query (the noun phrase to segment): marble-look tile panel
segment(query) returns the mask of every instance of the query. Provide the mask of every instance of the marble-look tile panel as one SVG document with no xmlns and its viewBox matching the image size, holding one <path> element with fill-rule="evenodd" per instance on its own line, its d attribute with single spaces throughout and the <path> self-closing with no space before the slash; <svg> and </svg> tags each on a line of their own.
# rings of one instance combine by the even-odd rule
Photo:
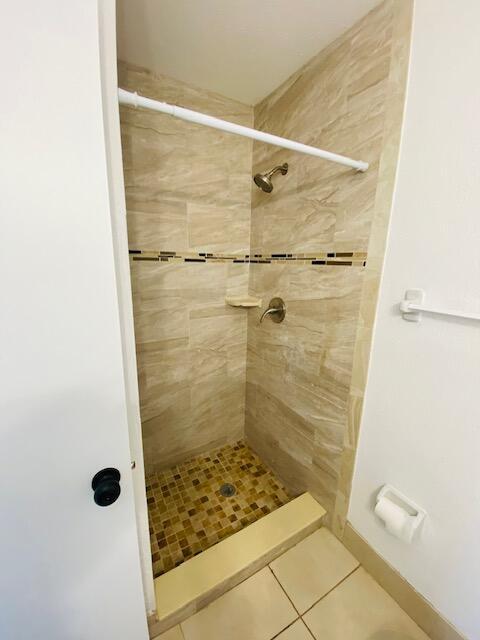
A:
<svg viewBox="0 0 480 640">
<path fill-rule="evenodd" d="M 384 130 L 382 151 L 379 162 L 378 173 L 378 182 L 372 216 L 372 226 L 368 244 L 369 260 L 364 279 L 353 359 L 351 387 L 348 401 L 347 426 L 344 436 L 343 450 L 335 508 L 333 515 L 333 530 L 339 537 L 343 536 L 348 509 L 356 450 L 360 425 L 373 329 L 393 196 L 400 143 L 408 73 L 413 13 L 413 0 L 386 0 L 381 7 L 382 11 L 389 12 L 392 17 L 391 46 L 391 61 L 386 89 Z"/>
<path fill-rule="evenodd" d="M 320 276 L 313 266 L 288 265 L 251 266 L 251 283 L 255 294 L 263 297 L 265 302 L 275 295 L 282 295 L 288 308 L 284 323 L 277 325 L 268 320 L 259 326 L 257 309 L 249 313 L 246 431 L 249 442 L 275 469 L 279 476 L 293 492 L 300 492 L 308 488 L 328 510 L 334 504 L 346 415 L 352 356 L 363 270 L 354 268 L 335 271 L 334 267 L 327 267 Z"/>
<path fill-rule="evenodd" d="M 264 457 L 291 491 L 310 490 L 329 511 L 330 523 L 344 519 L 368 360 L 369 333 L 362 333 L 363 322 L 373 322 L 384 243 L 375 239 L 385 237 L 396 162 L 395 152 L 388 161 L 390 138 L 399 135 L 401 122 L 399 114 L 392 118 L 392 77 L 397 79 L 396 105 L 403 102 L 404 76 L 398 77 L 398 67 L 406 62 L 405 49 L 396 44 L 409 33 L 408 21 L 402 17 L 410 11 L 398 0 L 385 0 L 331 45 L 327 47 L 255 107 L 255 127 L 369 162 L 367 173 L 358 173 L 338 165 L 254 143 L 253 152 L 253 172 L 265 170 L 286 161 L 290 163 L 287 176 L 276 176 L 273 194 L 252 189 L 251 252 L 267 253 L 282 245 L 290 252 L 317 252 L 327 248 L 334 252 L 368 251 L 367 267 L 346 269 L 324 268 L 316 271 L 309 265 L 271 265 L 268 270 L 250 264 L 249 294 L 263 298 L 265 305 L 272 296 L 281 296 L 286 301 L 287 315 L 281 326 L 267 320 L 259 327 L 257 310 L 251 310 L 248 321 L 246 435 L 252 447 Z M 380 251 L 369 262 L 378 245 Z"/>
<path fill-rule="evenodd" d="M 299 495 L 308 490 L 328 512 L 333 508 L 341 449 L 333 444 L 328 444 L 325 439 L 318 447 L 315 443 L 314 431 L 311 425 L 278 398 L 264 390 L 261 385 L 253 385 L 253 390 L 246 395 L 251 398 L 253 394 L 256 402 L 254 406 L 249 405 L 246 414 L 246 438 L 248 443 L 268 466 L 275 468 L 275 473 L 292 495 Z"/>
<path fill-rule="evenodd" d="M 213 252 L 230 252 L 240 254 L 245 254 L 245 239 L 249 237 L 250 229 L 250 208 L 243 205 L 228 208 L 222 207 L 190 201 L 187 205 L 188 243 L 189 249 L 194 251 Z M 167 243 L 157 246 L 164 247 Z"/>
<path fill-rule="evenodd" d="M 159 200 L 155 203 L 137 201 L 133 198 L 127 203 L 128 211 L 127 221 L 129 245 L 131 249 L 141 246 L 143 250 L 153 250 L 167 246 L 174 251 L 184 251 L 188 249 L 187 204 L 179 200 Z"/>
<path fill-rule="evenodd" d="M 146 468 L 150 471 L 161 469 L 194 453 L 241 438 L 243 434 L 245 407 L 246 353 L 247 320 L 245 310 L 227 306 L 225 300 L 228 290 L 246 291 L 248 283 L 244 265 L 235 265 L 240 271 L 232 276 L 228 264 L 189 263 L 177 264 L 147 262 L 134 265 L 134 313 L 137 347 L 137 358 Z"/>
<path fill-rule="evenodd" d="M 243 435 L 245 407 L 246 349 L 246 311 L 226 307 L 225 296 L 234 293 L 241 295 L 248 293 L 248 265 L 236 265 L 235 272 L 229 264 L 146 261 L 143 254 L 140 260 L 130 260 L 131 267 L 140 397 L 146 472 L 161 469 L 210 448 L 240 439 Z M 130 248 L 144 251 L 166 250 L 180 253 L 213 251 L 228 254 L 248 254 L 250 233 L 251 141 L 145 110 L 121 107 L 122 145 Z M 119 63 L 119 86 L 149 97 L 169 102 L 248 126 L 253 124 L 253 108 L 223 97 L 125 63 Z"/>
</svg>

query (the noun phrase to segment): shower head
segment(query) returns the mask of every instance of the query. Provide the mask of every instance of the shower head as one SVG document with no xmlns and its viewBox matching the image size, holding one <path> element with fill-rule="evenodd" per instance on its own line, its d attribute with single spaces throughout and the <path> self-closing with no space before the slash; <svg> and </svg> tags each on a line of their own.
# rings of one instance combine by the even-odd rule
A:
<svg viewBox="0 0 480 640">
<path fill-rule="evenodd" d="M 267 174 L 256 174 L 254 177 L 254 181 L 257 187 L 263 190 L 264 192 L 269 193 L 273 190 L 273 186 L 272 182 L 270 178 Z"/>
<path fill-rule="evenodd" d="M 271 178 L 275 173 L 279 172 L 283 175 L 286 175 L 288 171 L 288 164 L 284 163 L 283 165 L 279 165 L 268 172 L 263 174 L 257 173 L 253 179 L 257 187 L 268 193 L 272 192 L 273 188 L 273 184 Z"/>
</svg>

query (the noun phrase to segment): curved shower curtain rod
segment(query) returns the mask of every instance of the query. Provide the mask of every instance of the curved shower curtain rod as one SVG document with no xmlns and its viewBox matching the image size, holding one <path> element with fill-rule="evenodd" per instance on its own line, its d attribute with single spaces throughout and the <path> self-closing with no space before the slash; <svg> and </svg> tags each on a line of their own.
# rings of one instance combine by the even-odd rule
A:
<svg viewBox="0 0 480 640">
<path fill-rule="evenodd" d="M 364 173 L 369 167 L 368 163 L 356 160 L 337 154 L 254 129 L 226 121 L 188 109 L 155 100 L 119 88 L 118 91 L 119 103 L 136 107 L 141 107 L 168 114 L 181 119 L 200 124 L 270 144 L 317 157 L 349 167 Z"/>
</svg>

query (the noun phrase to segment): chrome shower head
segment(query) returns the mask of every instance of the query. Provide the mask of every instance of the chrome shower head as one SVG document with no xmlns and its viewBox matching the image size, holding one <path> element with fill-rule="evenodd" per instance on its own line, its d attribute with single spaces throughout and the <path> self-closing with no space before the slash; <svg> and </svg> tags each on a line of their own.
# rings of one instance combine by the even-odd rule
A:
<svg viewBox="0 0 480 640">
<path fill-rule="evenodd" d="M 257 187 L 263 190 L 264 192 L 269 193 L 273 190 L 273 186 L 272 182 L 270 178 L 267 174 L 256 174 L 254 177 L 254 181 Z"/>
<path fill-rule="evenodd" d="M 283 175 L 286 175 L 288 171 L 288 164 L 284 163 L 283 165 L 279 165 L 268 172 L 263 174 L 257 173 L 253 179 L 257 187 L 258 187 L 267 193 L 271 193 L 273 189 L 273 184 L 271 178 L 275 173 L 279 172 Z"/>
</svg>

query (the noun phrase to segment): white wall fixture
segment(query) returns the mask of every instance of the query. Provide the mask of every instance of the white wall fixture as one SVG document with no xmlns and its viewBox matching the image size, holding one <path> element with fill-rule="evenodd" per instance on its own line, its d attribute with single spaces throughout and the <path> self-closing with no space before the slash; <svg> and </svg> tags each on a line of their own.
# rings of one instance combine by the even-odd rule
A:
<svg viewBox="0 0 480 640">
<path fill-rule="evenodd" d="M 412 501 L 390 485 L 386 484 L 379 492 L 376 498 L 375 514 L 381 519 L 385 526 L 387 532 L 403 541 L 408 543 L 412 542 L 414 536 L 425 517 L 426 513 Z"/>
<path fill-rule="evenodd" d="M 404 320 L 411 322 L 420 322 L 422 312 L 425 313 L 455 317 L 463 319 L 476 320 L 480 320 L 480 314 L 468 314 L 460 311 L 436 309 L 428 306 L 424 306 L 425 292 L 420 289 L 408 289 L 405 293 L 404 299 L 400 304 L 400 308 Z"/>
<path fill-rule="evenodd" d="M 174 105 L 152 99 L 119 88 L 118 92 L 120 104 L 137 107 L 141 107 L 167 114 L 178 118 L 238 135 L 320 158 L 346 166 L 361 172 L 367 171 L 369 164 L 365 162 L 356 160 L 337 154 L 254 129 L 226 121 L 198 112 Z"/>
</svg>

